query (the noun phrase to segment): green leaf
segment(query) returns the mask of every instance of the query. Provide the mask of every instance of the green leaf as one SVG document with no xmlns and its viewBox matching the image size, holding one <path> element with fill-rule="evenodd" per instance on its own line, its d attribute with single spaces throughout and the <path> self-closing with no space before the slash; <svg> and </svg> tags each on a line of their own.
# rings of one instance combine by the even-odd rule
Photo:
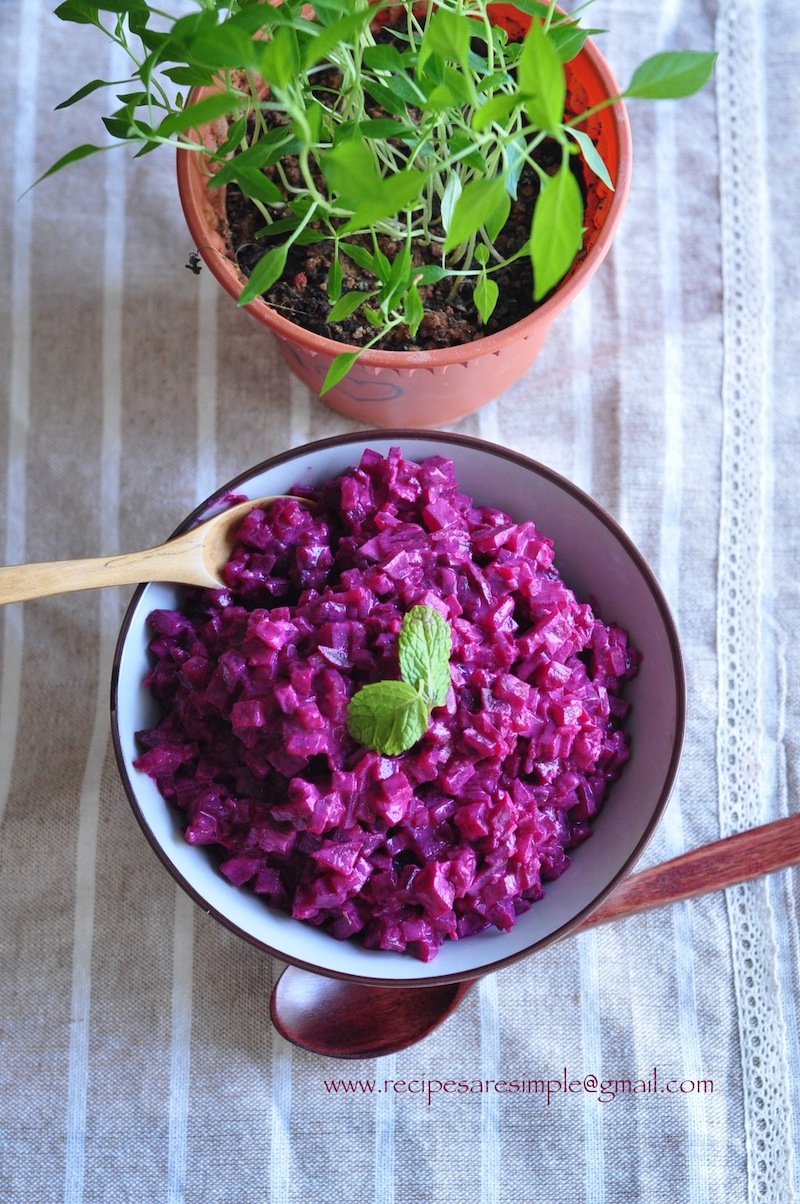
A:
<svg viewBox="0 0 800 1204">
<path fill-rule="evenodd" d="M 410 167 L 379 181 L 379 187 L 373 188 L 372 195 L 366 197 L 358 203 L 352 216 L 341 229 L 342 234 L 351 233 L 361 228 L 368 227 L 379 221 L 396 215 L 411 206 L 420 196 L 426 174 Z"/>
<path fill-rule="evenodd" d="M 273 90 L 285 88 L 299 77 L 302 65 L 301 53 L 296 30 L 287 26 L 281 26 L 275 32 L 270 40 L 258 42 L 258 72 L 270 85 Z"/>
<path fill-rule="evenodd" d="M 539 301 L 558 283 L 569 269 L 582 243 L 584 208 L 583 199 L 575 177 L 567 165 L 563 165 L 554 176 L 546 178 L 536 203 L 531 231 L 530 250 L 534 273 L 534 300 Z"/>
<path fill-rule="evenodd" d="M 97 4 L 84 3 L 80 0 L 66 0 L 55 9 L 55 16 L 64 21 L 79 24 L 100 24 Z"/>
<path fill-rule="evenodd" d="M 122 81 L 116 81 L 112 82 L 99 79 L 95 79 L 83 86 L 68 98 L 55 107 L 55 112 L 67 108 L 100 88 L 115 86 Z"/>
<path fill-rule="evenodd" d="M 400 295 L 404 292 L 409 280 L 411 267 L 411 253 L 410 246 L 407 242 L 392 261 L 389 269 L 384 278 L 385 282 L 379 296 L 382 308 L 388 310 Z"/>
<path fill-rule="evenodd" d="M 328 298 L 332 305 L 336 303 L 340 299 L 342 292 L 343 276 L 341 262 L 338 252 L 335 246 L 334 247 L 326 281 Z"/>
<path fill-rule="evenodd" d="M 497 225 L 498 215 L 508 214 L 509 199 L 502 176 L 494 179 L 478 179 L 470 181 L 464 188 L 453 210 L 450 229 L 447 234 L 444 248 L 446 252 L 454 249 L 467 240 L 482 227 L 488 225 L 495 229 Z"/>
<path fill-rule="evenodd" d="M 430 708 L 444 705 L 450 686 L 449 658 L 451 649 L 451 634 L 449 624 L 435 608 L 424 604 L 413 607 L 404 618 L 398 640 L 398 653 L 401 681 L 387 680 L 365 686 L 352 697 L 348 706 L 347 723 L 350 733 L 358 742 L 387 755 L 397 755 L 412 747 L 427 729 Z"/>
<path fill-rule="evenodd" d="M 109 148 L 98 146 L 91 144 L 83 144 L 75 148 L 63 156 L 58 160 L 39 177 L 34 183 L 37 184 L 65 167 Z"/>
<path fill-rule="evenodd" d="M 442 224 L 445 234 L 449 230 L 455 206 L 462 192 L 461 178 L 454 172 L 449 178 L 441 200 L 440 211 Z"/>
<path fill-rule="evenodd" d="M 537 16 L 543 19 L 547 18 L 550 14 L 550 6 L 543 0 L 515 0 L 514 7 L 521 11 L 533 16 Z"/>
<path fill-rule="evenodd" d="M 255 67 L 258 61 L 253 40 L 249 33 L 229 21 L 210 29 L 204 29 L 188 44 L 188 56 L 193 64 L 197 64 L 210 69 L 223 69 L 234 70 L 238 68 Z"/>
<path fill-rule="evenodd" d="M 614 186 L 605 163 L 590 136 L 585 132 L 570 126 L 568 130 L 569 135 L 575 139 L 579 146 L 583 157 L 587 165 L 610 190 L 614 191 Z"/>
<path fill-rule="evenodd" d="M 540 23 L 534 19 L 524 40 L 518 63 L 519 90 L 524 98 L 525 108 L 531 123 L 540 129 L 553 133 L 559 130 L 563 119 L 566 90 L 566 82 L 564 68 L 558 51 Z"/>
<path fill-rule="evenodd" d="M 341 353 L 334 358 L 322 384 L 319 394 L 323 395 L 343 379 L 359 356 L 361 351 Z"/>
<path fill-rule="evenodd" d="M 358 290 L 353 290 L 343 294 L 332 306 L 328 314 L 328 322 L 338 322 L 350 316 L 359 308 L 362 303 L 375 294 Z"/>
<path fill-rule="evenodd" d="M 424 700 L 415 688 L 404 681 L 381 681 L 364 686 L 350 700 L 347 715 L 347 724 L 349 732 L 359 743 L 389 756 L 397 755 L 411 748 L 424 733 L 428 724 L 428 710 Z"/>
<path fill-rule="evenodd" d="M 472 128 L 479 132 L 484 130 L 491 124 L 496 122 L 506 126 L 509 118 L 514 109 L 520 105 L 522 99 L 515 93 L 497 93 L 474 111 L 472 118 Z"/>
<path fill-rule="evenodd" d="M 405 110 L 405 101 L 390 91 L 383 82 L 363 77 L 362 82 L 365 92 L 383 109 L 389 114 L 402 114 Z"/>
<path fill-rule="evenodd" d="M 474 145 L 474 140 L 471 135 L 463 131 L 455 130 L 450 139 L 450 150 L 453 155 L 458 155 L 460 163 L 471 168 L 479 174 L 487 174 L 487 164 Z"/>
<path fill-rule="evenodd" d="M 631 82 L 624 96 L 648 99 L 672 99 L 686 97 L 699 91 L 708 81 L 713 71 L 717 55 L 713 52 L 685 51 L 666 51 L 647 58 L 634 72 Z"/>
<path fill-rule="evenodd" d="M 365 248 L 357 244 L 340 243 L 340 250 L 361 268 L 375 275 L 375 264 L 373 255 Z"/>
<path fill-rule="evenodd" d="M 376 97 L 390 115 L 404 110 L 406 104 L 417 105 L 424 103 L 425 95 L 412 79 L 404 71 L 383 75 L 378 82 L 370 79 L 363 79 L 363 87 Z M 378 95 L 379 92 L 387 100 L 385 105 Z"/>
<path fill-rule="evenodd" d="M 264 173 L 252 168 L 248 169 L 240 167 L 236 174 L 236 179 L 244 195 L 268 205 L 283 203 L 284 197 L 279 189 Z"/>
<path fill-rule="evenodd" d="M 212 95 L 194 104 L 189 105 L 177 112 L 169 114 L 159 125 L 157 132 L 160 137 L 167 138 L 174 134 L 199 127 L 228 113 L 236 111 L 241 107 L 242 98 L 232 93 L 225 92 Z"/>
<path fill-rule="evenodd" d="M 94 7 L 101 11 L 105 11 L 123 14 L 139 11 L 141 12 L 147 9 L 146 0 L 95 0 Z"/>
<path fill-rule="evenodd" d="M 101 118 L 103 124 L 112 137 L 123 141 L 133 137 L 139 137 L 142 132 L 152 133 L 151 127 L 136 123 L 134 111 L 131 106 L 124 106 L 110 116 Z"/>
<path fill-rule="evenodd" d="M 448 269 L 436 264 L 426 264 L 414 269 L 414 280 L 419 283 L 426 285 L 435 283 L 453 274 Z"/>
<path fill-rule="evenodd" d="M 361 137 L 369 139 L 387 140 L 393 138 L 412 138 L 416 135 L 414 129 L 408 125 L 391 118 L 370 118 L 358 123 L 357 128 L 358 133 Z"/>
<path fill-rule="evenodd" d="M 329 188 L 345 208 L 355 209 L 364 197 L 369 197 L 379 192 L 381 181 L 372 152 L 364 142 L 356 138 L 346 138 L 339 141 L 320 157 L 320 166 Z"/>
<path fill-rule="evenodd" d="M 368 322 L 374 327 L 379 329 L 385 326 L 385 320 L 381 312 L 372 307 L 364 304 L 364 315 Z"/>
<path fill-rule="evenodd" d="M 583 47 L 588 37 L 600 34 L 606 31 L 596 28 L 582 28 L 577 22 L 567 21 L 560 24 L 550 26 L 549 36 L 557 50 L 562 62 L 569 62 L 576 56 Z"/>
<path fill-rule="evenodd" d="M 488 277 L 482 276 L 475 287 L 473 296 L 481 321 L 485 325 L 495 308 L 499 295 L 499 289 L 497 283 Z"/>
<path fill-rule="evenodd" d="M 416 283 L 412 283 L 405 295 L 403 309 L 405 321 L 412 339 L 418 331 L 425 314 L 421 298 Z"/>
<path fill-rule="evenodd" d="M 430 708 L 444 705 L 450 685 L 450 674 L 449 661 L 451 650 L 451 631 L 447 620 L 432 606 L 424 604 L 415 606 L 405 615 L 398 639 L 398 656 L 402 679 L 421 693 Z"/>
<path fill-rule="evenodd" d="M 209 86 L 213 81 L 213 73 L 210 69 L 186 66 L 178 66 L 170 68 L 166 68 L 163 72 L 164 76 L 180 87 Z"/>
<path fill-rule="evenodd" d="M 424 101 L 418 103 L 428 113 L 446 112 L 463 105 L 470 105 L 475 100 L 464 76 L 452 68 L 446 68 L 444 80 L 429 91 Z"/>
<path fill-rule="evenodd" d="M 303 67 L 307 70 L 327 57 L 335 46 L 355 40 L 372 17 L 372 13 L 368 10 L 336 18 L 333 24 L 327 27 L 315 23 L 314 36 L 305 43 L 303 54 Z"/>
<path fill-rule="evenodd" d="M 223 164 L 215 174 L 209 186 L 217 186 L 237 180 L 240 170 L 257 170 L 275 163 L 285 155 L 296 153 L 299 146 L 289 130 L 282 128 L 269 131 L 245 150 L 237 153 L 235 157 Z"/>
<path fill-rule="evenodd" d="M 430 55 L 439 55 L 442 59 L 455 62 L 466 72 L 469 51 L 471 19 L 440 7 L 433 12 L 424 32 L 418 56 L 418 70 L 422 71 Z"/>
<path fill-rule="evenodd" d="M 498 198 L 496 206 L 484 222 L 484 228 L 489 241 L 494 243 L 507 221 L 510 213 L 511 199 L 508 193 L 505 180 L 502 180 L 503 188 L 501 193 L 498 189 Z"/>
<path fill-rule="evenodd" d="M 379 44 L 365 48 L 363 55 L 363 61 L 371 70 L 384 71 L 390 73 L 405 73 L 407 65 L 402 55 L 396 46 L 389 44 Z"/>
<path fill-rule="evenodd" d="M 268 290 L 281 276 L 285 267 L 288 251 L 288 243 L 269 249 L 257 263 L 238 299 L 238 305 L 245 305 Z"/>
</svg>

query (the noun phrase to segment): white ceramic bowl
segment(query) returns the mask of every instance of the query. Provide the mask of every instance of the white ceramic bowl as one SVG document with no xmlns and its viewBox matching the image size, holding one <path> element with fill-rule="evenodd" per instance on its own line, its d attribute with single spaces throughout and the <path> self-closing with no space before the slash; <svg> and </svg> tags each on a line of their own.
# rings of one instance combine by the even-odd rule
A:
<svg viewBox="0 0 800 1204">
<path fill-rule="evenodd" d="M 149 662 L 146 616 L 155 608 L 179 605 L 180 587 L 155 582 L 139 587 L 127 612 L 117 647 L 112 688 L 112 730 L 119 769 L 128 797 L 144 833 L 168 870 L 201 907 L 248 941 L 285 961 L 328 975 L 387 985 L 444 982 L 474 977 L 497 969 L 571 932 L 613 889 L 639 857 L 666 806 L 678 768 L 685 720 L 685 682 L 677 632 L 662 592 L 642 556 L 614 520 L 577 487 L 545 467 L 511 451 L 460 435 L 414 431 L 378 431 L 340 436 L 289 451 L 247 471 L 223 487 L 215 498 L 231 491 L 251 497 L 287 492 L 293 485 L 321 482 L 357 463 L 365 446 L 383 453 L 398 445 L 410 460 L 441 453 L 454 461 L 460 487 L 480 502 L 507 510 L 516 520 L 530 519 L 555 542 L 556 563 L 565 581 L 583 600 L 591 600 L 601 617 L 624 628 L 643 656 L 639 671 L 625 692 L 633 705 L 627 724 L 631 734 L 631 756 L 594 825 L 593 836 L 574 851 L 572 865 L 507 933 L 488 931 L 456 942 L 447 940 L 430 964 L 407 955 L 363 949 L 355 942 L 340 942 L 317 929 L 268 908 L 256 894 L 231 885 L 216 868 L 207 850 L 184 842 L 178 816 L 165 803 L 152 780 L 132 766 L 138 753 L 134 732 L 156 725 L 159 710 L 142 684 Z M 208 513 L 215 501 L 211 498 L 180 525 L 181 532 Z"/>
</svg>

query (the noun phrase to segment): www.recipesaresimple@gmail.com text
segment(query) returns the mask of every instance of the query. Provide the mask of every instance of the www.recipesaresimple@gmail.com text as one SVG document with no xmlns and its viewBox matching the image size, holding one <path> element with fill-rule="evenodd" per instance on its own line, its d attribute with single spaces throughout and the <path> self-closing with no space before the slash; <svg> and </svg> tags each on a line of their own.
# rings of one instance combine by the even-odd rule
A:
<svg viewBox="0 0 800 1204">
<path fill-rule="evenodd" d="M 644 1077 L 599 1076 L 594 1074 L 574 1075 L 565 1066 L 557 1077 L 530 1077 L 517 1075 L 505 1078 L 357 1078 L 322 1079 L 325 1093 L 334 1096 L 357 1096 L 391 1094 L 422 1097 L 429 1106 L 435 1098 L 447 1098 L 486 1094 L 541 1096 L 548 1107 L 558 1098 L 582 1095 L 592 1096 L 598 1103 L 605 1104 L 629 1097 L 651 1097 L 655 1095 L 711 1095 L 714 1091 L 713 1079 L 684 1077 L 665 1074 L 656 1066 Z"/>
</svg>

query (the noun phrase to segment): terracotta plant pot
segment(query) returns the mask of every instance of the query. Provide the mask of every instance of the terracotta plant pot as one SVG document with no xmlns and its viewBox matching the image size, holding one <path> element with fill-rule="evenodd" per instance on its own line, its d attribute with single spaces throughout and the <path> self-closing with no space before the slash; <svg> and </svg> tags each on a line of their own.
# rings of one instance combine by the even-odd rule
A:
<svg viewBox="0 0 800 1204">
<path fill-rule="evenodd" d="M 623 211 L 629 189 L 631 165 L 630 129 L 624 103 L 618 102 L 590 118 L 586 130 L 596 142 L 614 184 L 613 193 L 585 169 L 587 204 L 583 251 L 565 279 L 537 309 L 513 326 L 468 344 L 429 351 L 364 351 L 344 379 L 321 399 L 344 417 L 380 427 L 431 427 L 451 423 L 486 404 L 512 386 L 535 362 L 555 317 L 591 279 L 609 249 Z M 179 148 L 177 155 L 178 189 L 187 224 L 199 252 L 211 272 L 231 296 L 237 299 L 246 280 L 239 268 L 225 255 L 225 188 L 209 189 L 202 155 Z M 243 308 L 276 335 L 288 366 L 317 394 L 333 358 L 348 347 L 295 325 L 259 298 Z M 590 40 L 568 66 L 568 97 L 573 105 L 583 110 L 620 91 L 607 63 Z M 513 34 L 523 33 L 531 19 L 508 4 L 497 4 L 491 14 Z M 226 129 L 211 125 L 203 130 L 203 144 L 211 148 L 224 140 Z M 201 99 L 209 89 L 198 89 L 192 98 Z"/>
</svg>

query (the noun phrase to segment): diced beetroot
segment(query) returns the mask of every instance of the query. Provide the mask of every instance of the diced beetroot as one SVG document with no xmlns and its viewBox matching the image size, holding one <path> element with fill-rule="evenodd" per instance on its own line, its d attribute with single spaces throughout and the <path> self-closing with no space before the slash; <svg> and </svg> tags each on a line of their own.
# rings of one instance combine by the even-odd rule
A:
<svg viewBox="0 0 800 1204">
<path fill-rule="evenodd" d="M 459 492 L 452 461 L 438 455 L 416 465 L 395 448 L 386 457 L 367 449 L 357 467 L 303 495 L 315 505 L 284 498 L 247 516 L 225 572 L 226 590 L 190 591 L 182 610 L 157 610 L 150 616 L 152 664 L 145 683 L 165 713 L 157 728 L 136 734 L 142 751 L 136 766 L 154 779 L 168 804 L 184 811 L 186 841 L 218 846 L 224 877 L 335 937 L 431 960 L 444 940 L 465 938 L 493 925 L 505 932 L 571 862 L 566 851 L 589 836 L 592 821 L 628 757 L 623 686 L 635 673 L 640 657 L 620 628 L 606 625 L 556 574 L 553 545 L 530 521 L 520 522 Z M 433 606 L 447 619 L 452 633 L 451 685 L 445 705 L 434 709 L 428 730 L 407 753 L 390 757 L 358 746 L 346 730 L 349 699 L 365 683 L 398 676 L 397 640 L 404 614 L 418 603 Z"/>
</svg>

